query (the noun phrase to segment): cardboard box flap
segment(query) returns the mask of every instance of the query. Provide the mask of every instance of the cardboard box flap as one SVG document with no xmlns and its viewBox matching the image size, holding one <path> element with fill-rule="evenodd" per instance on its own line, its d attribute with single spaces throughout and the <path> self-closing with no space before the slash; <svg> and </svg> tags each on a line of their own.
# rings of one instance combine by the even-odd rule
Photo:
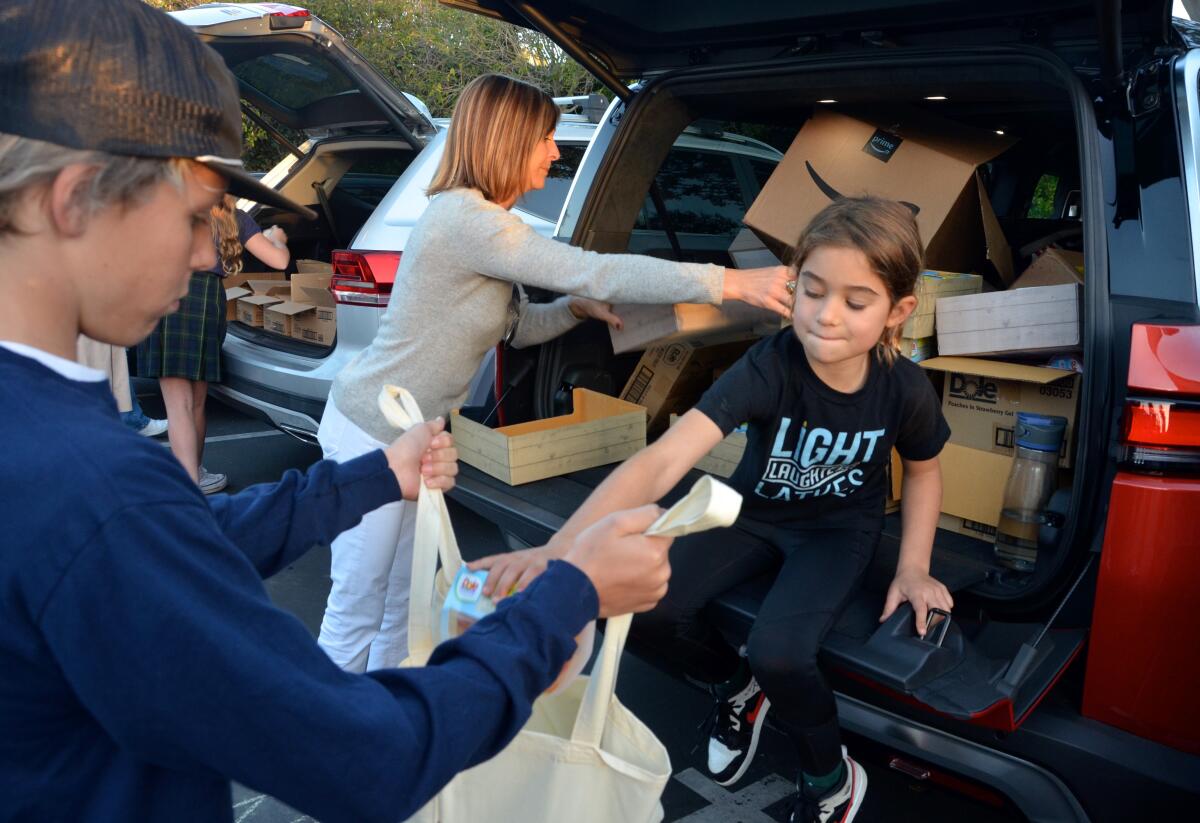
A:
<svg viewBox="0 0 1200 823">
<path fill-rule="evenodd" d="M 308 311 L 315 310 L 316 306 L 312 304 L 289 301 L 287 301 L 270 306 L 267 311 L 274 313 L 292 316 Z"/>
<path fill-rule="evenodd" d="M 282 302 L 281 298 L 271 295 L 256 294 L 246 297 L 239 298 L 239 302 L 244 303 L 261 306 L 265 306 L 272 305 L 276 303 Z"/>
<path fill-rule="evenodd" d="M 227 301 L 234 300 L 251 295 L 251 291 L 245 287 L 237 286 L 225 289 L 225 298 Z"/>
<path fill-rule="evenodd" d="M 262 295 L 278 294 L 281 295 L 290 293 L 291 289 L 291 285 L 286 280 L 266 279 L 252 279 L 247 281 L 247 286 L 254 291 L 255 294 Z"/>
<path fill-rule="evenodd" d="M 1020 381 L 1038 384 L 1048 384 L 1061 379 L 1075 375 L 1075 371 L 992 360 L 966 357 L 940 356 L 918 363 L 923 368 L 938 371 L 971 374 L 999 379 Z"/>
<path fill-rule="evenodd" d="M 322 261 L 307 259 L 296 259 L 295 264 L 298 273 L 323 273 L 328 274 L 332 272 L 332 268 L 331 263 Z"/>
<path fill-rule="evenodd" d="M 252 272 L 246 273 L 244 272 L 237 275 L 233 275 L 223 278 L 223 282 L 226 288 L 231 288 L 237 286 L 244 286 L 251 280 L 272 280 L 281 281 L 286 279 L 283 272 Z"/>
<path fill-rule="evenodd" d="M 317 306 L 328 307 L 332 307 L 336 305 L 333 295 L 327 286 L 323 287 L 317 287 L 305 286 L 300 288 L 305 302 Z"/>
<path fill-rule="evenodd" d="M 850 107 L 845 110 L 848 115 L 872 124 L 883 131 L 895 133 L 902 138 L 917 141 L 942 154 L 955 159 L 970 167 L 972 171 L 980 165 L 996 157 L 1015 144 L 1014 139 L 971 127 L 924 110 L 899 105 L 864 108 Z"/>
<path fill-rule="evenodd" d="M 1012 252 L 994 211 L 980 175 L 976 172 L 975 176 L 988 261 L 995 267 L 1003 285 L 1008 286 L 1013 283 L 1015 274 Z"/>
<path fill-rule="evenodd" d="M 1084 254 L 1051 247 L 1038 254 L 1030 264 L 1009 288 L 1016 289 L 1040 286 L 1083 283 L 1085 269 Z"/>
</svg>

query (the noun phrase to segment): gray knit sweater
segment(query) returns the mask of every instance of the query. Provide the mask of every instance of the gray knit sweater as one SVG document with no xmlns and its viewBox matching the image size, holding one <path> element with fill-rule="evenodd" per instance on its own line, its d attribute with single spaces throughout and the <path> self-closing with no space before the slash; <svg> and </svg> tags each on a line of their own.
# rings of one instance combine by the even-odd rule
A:
<svg viewBox="0 0 1200 823">
<path fill-rule="evenodd" d="M 579 322 L 569 311 L 566 297 L 542 305 L 513 300 L 515 283 L 609 302 L 638 303 L 721 303 L 724 273 L 721 266 L 670 262 L 645 256 L 588 252 L 541 236 L 516 216 L 472 189 L 455 189 L 435 196 L 410 235 L 399 264 L 391 297 L 374 340 L 338 374 L 331 395 L 339 410 L 374 439 L 389 443 L 398 433 L 389 426 L 376 406 L 381 385 L 390 383 L 409 389 L 427 419 L 446 414 L 465 400 L 470 381 L 487 351 L 511 333 L 510 343 L 517 347 L 539 344 L 560 335 Z"/>
</svg>

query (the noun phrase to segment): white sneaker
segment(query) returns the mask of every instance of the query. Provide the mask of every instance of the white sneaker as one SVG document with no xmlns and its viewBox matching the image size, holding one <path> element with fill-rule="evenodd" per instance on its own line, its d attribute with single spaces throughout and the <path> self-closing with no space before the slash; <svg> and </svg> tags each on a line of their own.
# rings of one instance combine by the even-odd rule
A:
<svg viewBox="0 0 1200 823">
<path fill-rule="evenodd" d="M 211 473 L 202 466 L 199 468 L 199 480 L 198 485 L 201 491 L 206 495 L 218 492 L 227 487 L 227 475 L 222 473 Z"/>
<path fill-rule="evenodd" d="M 860 809 L 867 789 L 867 775 L 862 766 L 848 756 L 845 746 L 842 746 L 842 754 L 846 769 L 842 783 L 821 797 L 809 797 L 801 774 L 794 801 L 794 808 L 789 819 L 790 823 L 851 823 Z"/>
<path fill-rule="evenodd" d="M 159 436 L 167 432 L 169 422 L 165 419 L 156 419 L 150 418 L 145 426 L 138 430 L 139 434 L 144 436 L 151 437 Z"/>
</svg>

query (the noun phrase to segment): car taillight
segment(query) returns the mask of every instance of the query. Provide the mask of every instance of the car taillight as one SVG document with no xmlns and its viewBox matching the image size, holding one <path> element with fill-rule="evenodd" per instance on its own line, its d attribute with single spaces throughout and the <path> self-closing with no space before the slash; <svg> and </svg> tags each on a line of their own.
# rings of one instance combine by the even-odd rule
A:
<svg viewBox="0 0 1200 823">
<path fill-rule="evenodd" d="M 1200 472 L 1200 326 L 1135 324 L 1132 333 L 1129 373 L 1127 382 L 1131 396 L 1126 403 L 1123 420 L 1123 448 L 1122 461 L 1126 468 L 1159 473 Z"/>
<path fill-rule="evenodd" d="M 270 30 L 301 28 L 311 17 L 310 11 L 304 8 L 282 3 L 265 3 L 261 6 L 267 9 Z"/>
<path fill-rule="evenodd" d="M 397 267 L 401 256 L 400 252 L 338 250 L 332 253 L 332 274 L 330 287 L 336 302 L 340 304 L 387 307 Z"/>
</svg>

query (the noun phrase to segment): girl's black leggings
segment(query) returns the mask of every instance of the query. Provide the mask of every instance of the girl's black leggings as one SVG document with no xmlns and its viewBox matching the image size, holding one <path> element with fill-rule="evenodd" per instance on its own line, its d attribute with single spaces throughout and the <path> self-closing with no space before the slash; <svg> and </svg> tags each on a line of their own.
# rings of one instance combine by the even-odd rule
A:
<svg viewBox="0 0 1200 823">
<path fill-rule="evenodd" d="M 842 759 L 834 696 L 817 664 L 818 647 L 861 582 L 879 541 L 878 530 L 784 528 L 755 523 L 752 532 L 741 522 L 733 527 L 680 538 L 670 548 L 672 573 L 668 594 L 653 611 L 635 617 L 633 628 L 642 644 L 683 666 L 688 675 L 712 684 L 732 679 L 739 667 L 739 655 L 706 617 L 705 606 L 716 597 L 748 580 L 776 570 L 776 579 L 760 608 L 748 638 L 747 653 L 751 670 L 771 702 L 770 715 L 796 743 L 802 768 L 807 774 L 822 775 L 835 770 Z"/>
</svg>

